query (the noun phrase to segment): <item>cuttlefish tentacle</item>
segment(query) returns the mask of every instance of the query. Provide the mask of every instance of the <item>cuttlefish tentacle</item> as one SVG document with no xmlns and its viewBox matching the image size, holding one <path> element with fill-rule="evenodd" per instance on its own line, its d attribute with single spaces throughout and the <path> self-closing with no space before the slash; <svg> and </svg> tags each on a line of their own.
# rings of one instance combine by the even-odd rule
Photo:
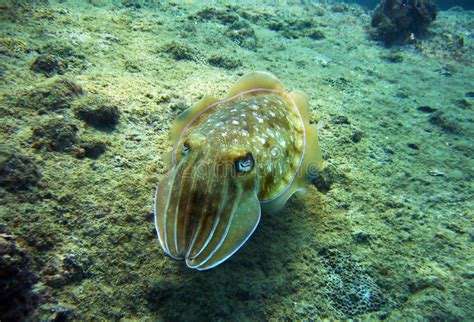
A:
<svg viewBox="0 0 474 322">
<path fill-rule="evenodd" d="M 207 184 L 205 188 L 204 200 L 202 201 L 200 210 L 198 210 L 198 217 L 199 219 L 194 232 L 192 241 L 189 246 L 186 254 L 186 258 L 192 258 L 196 257 L 196 251 L 201 251 L 204 241 L 212 237 L 212 235 L 209 228 L 212 227 L 212 222 L 219 222 L 219 213 L 216 209 L 222 201 L 222 195 L 227 193 L 221 190 L 222 181 L 218 180 L 219 178 L 215 176 L 209 175 L 207 180 Z"/>
<path fill-rule="evenodd" d="M 229 201 L 228 190 L 228 181 L 224 179 L 222 189 L 216 191 L 221 191 L 218 209 L 216 216 L 213 222 L 212 221 L 212 226 L 210 230 L 207 235 L 208 237 L 205 239 L 203 244 L 198 243 L 194 249 L 199 251 L 191 253 L 192 249 L 190 249 L 187 255 L 191 260 L 199 256 L 206 248 L 209 244 L 215 233 L 216 229 L 220 223 L 223 215 L 223 211 L 226 209 L 226 205 Z"/>
</svg>

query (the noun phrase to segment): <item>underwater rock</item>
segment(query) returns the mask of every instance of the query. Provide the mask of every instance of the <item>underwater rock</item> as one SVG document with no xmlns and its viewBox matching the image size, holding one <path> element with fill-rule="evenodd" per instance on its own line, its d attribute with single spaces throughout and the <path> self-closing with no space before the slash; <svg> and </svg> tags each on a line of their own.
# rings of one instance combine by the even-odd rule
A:
<svg viewBox="0 0 474 322">
<path fill-rule="evenodd" d="M 370 234 L 362 230 L 358 230 L 353 233 L 352 232 L 352 237 L 355 242 L 361 244 L 366 243 L 368 242 L 370 238 Z"/>
<path fill-rule="evenodd" d="M 75 124 L 68 122 L 63 116 L 50 119 L 42 120 L 38 126 L 33 129 L 33 135 L 40 140 L 34 143 L 34 147 L 37 148 L 45 147 L 48 149 L 53 151 L 64 152 L 72 150 L 78 141 L 77 136 L 79 129 Z"/>
<path fill-rule="evenodd" d="M 142 8 L 140 1 L 132 0 L 122 0 L 122 7 L 127 8 L 134 9 L 138 9 Z"/>
<path fill-rule="evenodd" d="M 388 53 L 390 54 L 380 56 L 381 59 L 390 63 L 399 63 L 403 62 L 403 58 L 404 59 L 402 54 L 396 52 L 394 53 Z"/>
<path fill-rule="evenodd" d="M 120 115 L 117 107 L 107 100 L 99 96 L 93 95 L 88 95 L 79 100 L 74 103 L 73 111 L 78 118 L 84 121 L 88 124 L 92 126 L 100 129 L 113 128 L 119 121 Z"/>
<path fill-rule="evenodd" d="M 433 114 L 432 114 L 429 120 L 430 123 L 438 126 L 443 130 L 446 132 L 454 134 L 458 134 L 462 132 L 462 129 L 458 122 L 453 119 L 448 117 L 442 112 L 439 111 Z"/>
<path fill-rule="evenodd" d="M 257 41 L 254 29 L 252 27 L 247 21 L 243 20 L 239 20 L 229 25 L 227 29 L 226 34 L 229 38 L 240 46 L 247 49 L 254 50 L 257 45 Z"/>
<path fill-rule="evenodd" d="M 362 130 L 355 128 L 353 129 L 351 136 L 351 140 L 355 143 L 356 143 L 360 142 L 365 134 Z"/>
<path fill-rule="evenodd" d="M 219 67 L 226 69 L 234 69 L 239 67 L 243 64 L 240 60 L 232 58 L 232 57 L 217 55 L 213 55 L 208 59 L 208 63 L 212 65 L 212 66 Z"/>
<path fill-rule="evenodd" d="M 34 60 L 30 66 L 30 69 L 36 72 L 44 74 L 45 76 L 50 77 L 55 74 L 63 72 L 63 65 L 61 61 L 56 57 L 52 55 L 40 55 Z"/>
<path fill-rule="evenodd" d="M 16 57 L 17 57 L 21 54 L 27 53 L 31 51 L 30 50 L 27 45 L 27 44 L 20 40 L 12 38 L 0 38 L 0 54 L 5 55 Z"/>
<path fill-rule="evenodd" d="M 387 45 L 391 45 L 398 42 L 403 43 L 407 41 L 412 34 L 416 34 L 424 32 L 432 21 L 436 19 L 438 7 L 429 0 L 382 0 L 373 12 L 372 17 L 371 25 L 373 29 L 373 36 Z"/>
<path fill-rule="evenodd" d="M 418 105 L 417 110 L 424 113 L 432 113 L 437 111 L 437 109 L 433 107 L 426 105 L 421 105 L 423 106 L 419 106 Z"/>
<path fill-rule="evenodd" d="M 75 155 L 79 158 L 85 157 L 87 158 L 96 159 L 106 151 L 106 143 L 101 141 L 92 140 L 90 140 L 85 141 L 81 141 L 80 143 L 80 147 Z"/>
<path fill-rule="evenodd" d="M 1 186 L 10 191 L 23 190 L 28 188 L 37 184 L 41 177 L 41 175 L 33 161 L 23 154 L 19 149 L 7 144 L 2 144 L 0 147 L 0 186 Z"/>
<path fill-rule="evenodd" d="M 78 44 L 71 45 L 68 40 L 62 39 L 60 40 L 54 40 L 47 43 L 37 50 L 42 55 L 53 57 L 60 62 L 62 68 L 61 72 L 63 72 L 67 69 L 74 69 L 72 68 L 84 69 L 86 66 L 86 58 L 83 53 L 82 53 Z"/>
<path fill-rule="evenodd" d="M 47 264 L 47 265 L 41 272 L 44 278 L 44 283 L 50 287 L 57 288 L 63 287 L 64 285 L 78 282 L 91 275 L 88 270 L 92 263 L 88 254 L 83 249 L 77 249 L 59 257 L 57 261 L 53 261 Z"/>
<path fill-rule="evenodd" d="M 326 166 L 312 182 L 319 191 L 324 194 L 328 192 L 331 188 L 334 183 L 339 183 L 343 182 L 346 178 L 343 172 L 340 171 L 333 165 L 330 164 Z"/>
<path fill-rule="evenodd" d="M 70 108 L 74 99 L 83 94 L 82 88 L 70 79 L 61 77 L 62 78 L 54 78 L 43 83 L 28 92 L 28 93 L 17 98 L 17 105 L 23 107 L 37 110 L 40 114 Z"/>
<path fill-rule="evenodd" d="M 325 38 L 324 33 L 318 29 L 318 23 L 313 19 L 303 19 L 293 18 L 291 19 L 286 19 L 282 21 L 277 21 L 275 25 L 275 23 L 269 25 L 270 29 L 281 32 L 284 37 L 292 39 L 300 38 L 304 37 L 308 37 L 314 40 L 319 40 Z"/>
<path fill-rule="evenodd" d="M 456 106 L 462 109 L 469 109 L 471 108 L 473 104 L 467 99 L 466 98 L 463 98 L 459 99 L 454 101 L 454 102 Z"/>
<path fill-rule="evenodd" d="M 26 319 L 31 313 L 35 304 L 35 298 L 32 292 L 32 284 L 36 282 L 37 278 L 31 269 L 31 260 L 28 252 L 19 245 L 16 241 L 16 236 L 1 232 L 0 237 L 0 320 L 5 321 L 21 321 Z"/>
<path fill-rule="evenodd" d="M 335 316 L 344 319 L 355 317 L 364 314 L 381 310 L 387 304 L 382 290 L 364 269 L 353 259 L 349 256 L 339 251 L 330 249 L 324 249 L 319 252 L 321 259 L 322 265 L 326 271 L 324 279 L 325 283 L 324 287 L 329 301 L 335 312 Z"/>
<path fill-rule="evenodd" d="M 197 55 L 195 50 L 189 46 L 185 44 L 183 44 L 179 42 L 174 41 L 172 42 L 167 44 L 162 47 L 162 52 L 169 54 L 173 59 L 178 60 L 187 60 L 196 61 L 197 59 Z"/>
<path fill-rule="evenodd" d="M 235 22 L 239 20 L 240 18 L 238 14 L 234 13 L 232 8 L 228 7 L 224 8 L 206 7 L 195 14 L 188 17 L 188 19 L 193 20 L 198 20 L 217 21 L 223 24 L 227 25 Z"/>
</svg>

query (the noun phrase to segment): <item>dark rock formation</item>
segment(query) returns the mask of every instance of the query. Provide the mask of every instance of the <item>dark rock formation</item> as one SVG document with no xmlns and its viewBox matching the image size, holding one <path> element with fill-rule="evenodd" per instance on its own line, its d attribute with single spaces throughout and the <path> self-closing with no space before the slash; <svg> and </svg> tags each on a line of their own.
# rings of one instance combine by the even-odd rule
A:
<svg viewBox="0 0 474 322">
<path fill-rule="evenodd" d="M 372 15 L 372 20 L 371 24 L 373 28 L 373 36 L 387 45 L 392 45 L 398 43 L 403 43 L 409 40 L 412 35 L 416 35 L 425 31 L 428 25 L 436 18 L 438 7 L 429 0 L 382 0 L 380 4 L 377 6 Z"/>
</svg>

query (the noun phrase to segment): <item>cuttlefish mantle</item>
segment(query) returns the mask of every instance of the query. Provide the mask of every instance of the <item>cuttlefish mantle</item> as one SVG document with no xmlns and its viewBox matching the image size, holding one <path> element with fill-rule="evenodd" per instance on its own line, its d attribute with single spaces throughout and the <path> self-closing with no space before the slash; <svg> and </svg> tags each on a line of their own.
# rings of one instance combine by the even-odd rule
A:
<svg viewBox="0 0 474 322">
<path fill-rule="evenodd" d="M 200 270 L 206 270 L 219 265 L 235 253 L 250 237 L 258 225 L 262 211 L 278 211 L 296 191 L 304 189 L 305 184 L 323 167 L 316 127 L 309 124 L 309 101 L 306 95 L 301 91 L 286 92 L 282 83 L 272 74 L 265 72 L 252 72 L 239 79 L 231 88 L 224 100 L 217 100 L 207 96 L 179 115 L 171 130 L 171 136 L 174 146 L 171 157 L 172 166 L 156 187 L 154 207 L 155 225 L 160 245 L 169 257 L 176 259 L 184 259 L 188 267 Z"/>
</svg>

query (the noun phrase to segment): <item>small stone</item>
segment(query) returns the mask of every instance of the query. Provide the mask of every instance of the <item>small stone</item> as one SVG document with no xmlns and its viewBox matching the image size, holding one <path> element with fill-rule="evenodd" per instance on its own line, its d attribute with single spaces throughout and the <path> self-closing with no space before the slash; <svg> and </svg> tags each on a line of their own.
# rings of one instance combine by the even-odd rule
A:
<svg viewBox="0 0 474 322">
<path fill-rule="evenodd" d="M 30 66 L 30 69 L 36 72 L 41 73 L 48 77 L 50 77 L 56 74 L 63 72 L 63 63 L 59 58 L 52 55 L 40 55 L 34 60 Z"/>
<path fill-rule="evenodd" d="M 61 116 L 57 118 L 43 120 L 38 126 L 33 129 L 33 135 L 39 139 L 39 144 L 35 144 L 38 148 L 45 147 L 53 151 L 64 152 L 72 150 L 77 141 L 77 133 L 80 129 L 74 124 L 69 122 Z"/>
<path fill-rule="evenodd" d="M 229 25 L 227 29 L 226 34 L 229 38 L 240 46 L 247 49 L 254 50 L 257 46 L 257 41 L 254 29 L 252 27 L 247 21 L 243 20 L 239 20 Z"/>
<path fill-rule="evenodd" d="M 0 185 L 10 191 L 24 190 L 36 185 L 41 178 L 41 174 L 31 159 L 26 156 L 16 147 L 6 144 L 2 144 L 0 147 Z"/>
<path fill-rule="evenodd" d="M 53 78 L 39 85 L 24 95 L 18 97 L 17 105 L 22 107 L 35 109 L 41 114 L 71 108 L 72 101 L 84 93 L 81 87 L 71 80 L 67 78 Z"/>
<path fill-rule="evenodd" d="M 106 145 L 104 142 L 100 141 L 85 141 L 80 143 L 80 147 L 83 152 L 81 156 L 81 157 L 85 157 L 93 159 L 96 159 L 106 151 Z"/>
<path fill-rule="evenodd" d="M 407 146 L 408 147 L 411 149 L 416 150 L 420 149 L 419 148 L 419 146 L 417 144 L 413 143 L 408 143 Z"/>
<path fill-rule="evenodd" d="M 421 106 L 419 106 L 418 105 L 417 110 L 424 113 L 432 113 L 437 111 L 437 109 L 433 107 L 425 105 Z"/>
<path fill-rule="evenodd" d="M 337 115 L 333 117 L 331 119 L 334 124 L 345 125 L 351 124 L 347 116 L 341 115 Z"/>
<path fill-rule="evenodd" d="M 446 132 L 454 134 L 458 134 L 462 132 L 462 129 L 460 125 L 454 120 L 448 117 L 443 113 L 438 111 L 438 112 L 434 113 L 429 119 L 430 123 L 438 126 L 443 130 Z"/>
<path fill-rule="evenodd" d="M 351 138 L 354 143 L 356 143 L 360 142 L 363 137 L 365 133 L 361 130 L 359 129 L 355 129 L 352 133 Z"/>
<path fill-rule="evenodd" d="M 355 231 L 352 235 L 353 240 L 357 243 L 365 243 L 369 241 L 370 235 L 366 232 L 362 230 Z"/>
<path fill-rule="evenodd" d="M 76 101 L 73 109 L 76 116 L 80 119 L 84 121 L 88 124 L 94 127 L 102 129 L 114 127 L 119 121 L 120 115 L 117 107 L 111 103 L 107 100 L 99 96 L 91 96 L 86 96 L 80 100 Z"/>
<path fill-rule="evenodd" d="M 331 165 L 326 166 L 323 170 L 312 182 L 321 193 L 327 193 L 331 188 L 334 183 L 340 183 L 346 179 L 345 175 L 334 166 L 330 164 Z"/>
<path fill-rule="evenodd" d="M 213 55 L 208 59 L 208 63 L 212 65 L 212 66 L 219 67 L 226 69 L 234 69 L 240 67 L 242 64 L 240 60 L 234 59 L 230 57 L 218 55 Z"/>
<path fill-rule="evenodd" d="M 162 47 L 161 51 L 168 54 L 173 58 L 176 60 L 187 60 L 196 61 L 197 59 L 195 50 L 187 45 L 179 42 L 174 41 L 172 42 L 167 44 Z"/>
</svg>

